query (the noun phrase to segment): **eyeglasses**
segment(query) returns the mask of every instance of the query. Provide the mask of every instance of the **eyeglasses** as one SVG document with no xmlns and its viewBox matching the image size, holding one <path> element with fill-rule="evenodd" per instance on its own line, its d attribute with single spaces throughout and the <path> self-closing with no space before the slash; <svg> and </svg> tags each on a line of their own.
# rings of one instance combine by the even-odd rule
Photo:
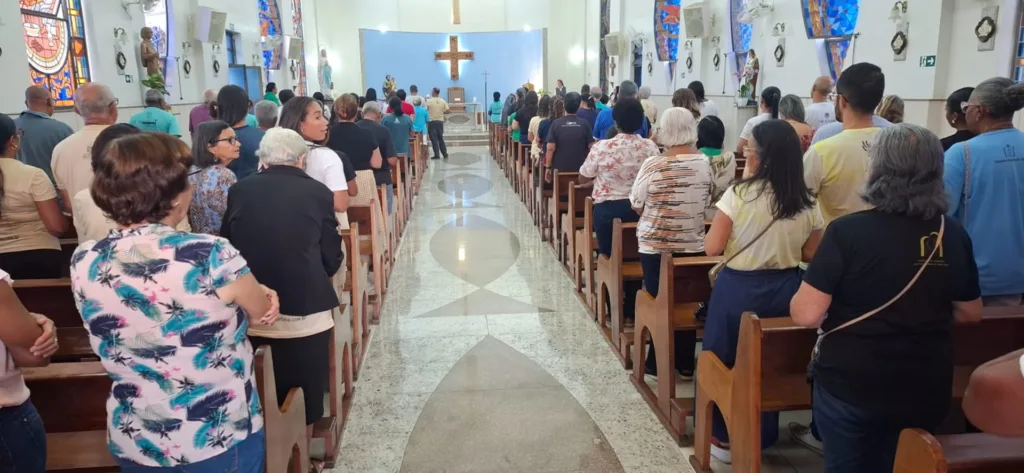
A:
<svg viewBox="0 0 1024 473">
<path fill-rule="evenodd" d="M 968 110 L 970 106 L 978 105 L 976 104 L 972 104 L 968 102 L 961 102 L 960 107 L 961 112 L 965 114 L 966 114 Z"/>
<path fill-rule="evenodd" d="M 227 138 L 214 140 L 209 145 L 213 146 L 220 142 L 226 142 L 232 145 L 236 144 L 238 141 L 237 136 L 232 136 Z"/>
</svg>

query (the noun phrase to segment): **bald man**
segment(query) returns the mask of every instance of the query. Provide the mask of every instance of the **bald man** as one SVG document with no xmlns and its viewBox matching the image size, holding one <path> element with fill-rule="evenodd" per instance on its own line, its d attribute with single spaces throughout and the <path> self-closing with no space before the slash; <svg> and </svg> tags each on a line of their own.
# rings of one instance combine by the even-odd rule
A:
<svg viewBox="0 0 1024 473">
<path fill-rule="evenodd" d="M 832 78 L 828 76 L 820 76 L 814 82 L 811 92 L 812 103 L 805 108 L 805 122 L 816 130 L 823 126 L 836 121 L 835 107 L 834 103 L 830 100 L 834 85 Z"/>
<path fill-rule="evenodd" d="M 71 202 L 70 197 L 82 190 L 89 188 L 93 179 L 93 172 L 91 164 L 91 148 L 98 134 L 109 126 L 115 124 L 118 118 L 118 100 L 107 86 L 94 82 L 89 82 L 78 88 L 74 95 L 75 111 L 83 119 L 85 126 L 60 143 L 54 148 L 51 163 L 54 178 L 57 188 L 65 202 Z"/>
<path fill-rule="evenodd" d="M 216 100 L 217 91 L 208 88 L 203 94 L 203 102 L 192 109 L 189 115 L 189 128 L 190 134 L 194 134 L 196 129 L 201 123 L 212 120 L 212 117 L 210 111 L 210 104 Z"/>
<path fill-rule="evenodd" d="M 54 103 L 48 90 L 40 86 L 31 86 L 25 90 L 25 102 L 26 108 L 15 121 L 17 128 L 22 132 L 21 145 L 16 158 L 22 162 L 38 168 L 44 171 L 52 183 L 54 179 L 50 164 L 53 151 L 57 144 L 73 134 L 70 126 L 58 120 L 52 118 L 54 111 Z"/>
</svg>

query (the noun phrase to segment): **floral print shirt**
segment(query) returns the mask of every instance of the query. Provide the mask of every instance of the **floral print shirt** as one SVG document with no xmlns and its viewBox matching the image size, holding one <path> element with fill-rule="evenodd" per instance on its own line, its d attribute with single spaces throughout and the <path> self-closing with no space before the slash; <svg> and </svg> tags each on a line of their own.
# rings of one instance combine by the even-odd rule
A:
<svg viewBox="0 0 1024 473">
<path fill-rule="evenodd" d="M 189 219 L 193 232 L 219 236 L 222 220 L 227 207 L 227 197 L 230 187 L 237 182 L 236 174 L 224 166 L 218 164 L 201 169 L 193 166 L 188 177 L 193 188 L 193 194 L 188 213 Z"/>
<path fill-rule="evenodd" d="M 579 172 L 582 176 L 594 179 L 592 197 L 595 204 L 608 201 L 628 199 L 634 182 L 643 162 L 650 157 L 657 156 L 660 152 L 656 144 L 652 141 L 635 134 L 620 134 L 611 139 L 599 141 L 594 144 Z"/>
<path fill-rule="evenodd" d="M 106 238 L 84 242 L 76 250 L 71 261 L 71 282 L 77 304 L 93 348 L 114 383 L 107 402 L 109 448 L 115 456 L 144 466 L 171 467 L 210 459 L 262 429 L 263 421 L 253 370 L 253 350 L 246 337 L 248 320 L 243 308 L 221 302 L 215 291 L 250 273 L 246 262 L 227 240 L 207 235 L 183 233 L 158 223 L 125 230 L 113 230 Z"/>
</svg>

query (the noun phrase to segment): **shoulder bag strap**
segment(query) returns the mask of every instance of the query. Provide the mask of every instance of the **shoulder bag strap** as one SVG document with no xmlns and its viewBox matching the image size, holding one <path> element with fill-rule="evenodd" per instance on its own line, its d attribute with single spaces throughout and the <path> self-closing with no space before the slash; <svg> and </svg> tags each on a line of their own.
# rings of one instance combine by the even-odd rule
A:
<svg viewBox="0 0 1024 473">
<path fill-rule="evenodd" d="M 969 148 L 969 144 L 965 142 L 964 150 L 965 154 L 965 179 L 961 203 L 963 209 L 961 213 L 962 217 L 961 221 L 966 228 L 967 221 L 971 177 L 971 157 Z"/>
<path fill-rule="evenodd" d="M 841 325 L 821 335 L 819 340 L 832 333 L 853 325 L 872 316 L 885 309 L 898 300 L 914 285 L 939 249 L 941 247 L 944 233 L 945 223 L 945 217 L 940 215 L 941 221 L 936 243 L 928 257 L 912 279 L 900 292 L 887 302 L 881 306 Z"/>
<path fill-rule="evenodd" d="M 758 234 L 752 240 L 742 247 L 725 261 L 722 265 L 726 265 L 750 247 L 760 239 L 774 224 L 777 220 L 779 219 L 775 218 Z"/>
</svg>

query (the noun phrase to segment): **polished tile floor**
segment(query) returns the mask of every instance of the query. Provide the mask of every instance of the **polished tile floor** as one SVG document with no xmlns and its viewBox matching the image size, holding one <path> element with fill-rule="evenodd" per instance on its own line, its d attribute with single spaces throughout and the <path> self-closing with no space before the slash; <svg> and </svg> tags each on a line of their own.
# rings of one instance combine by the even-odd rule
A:
<svg viewBox="0 0 1024 473">
<path fill-rule="evenodd" d="M 400 248 L 380 326 L 376 328 L 357 387 L 353 410 L 344 436 L 338 472 L 381 473 L 447 472 L 597 472 L 689 472 L 690 448 L 678 448 L 633 387 L 623 369 L 574 293 L 574 286 L 532 224 L 532 219 L 484 148 L 452 149 L 449 161 L 433 161 Z M 765 472 L 822 472 L 820 458 L 793 444 L 783 432 L 784 442 L 765 453 Z M 714 472 L 731 471 L 727 465 L 714 464 Z"/>
</svg>

